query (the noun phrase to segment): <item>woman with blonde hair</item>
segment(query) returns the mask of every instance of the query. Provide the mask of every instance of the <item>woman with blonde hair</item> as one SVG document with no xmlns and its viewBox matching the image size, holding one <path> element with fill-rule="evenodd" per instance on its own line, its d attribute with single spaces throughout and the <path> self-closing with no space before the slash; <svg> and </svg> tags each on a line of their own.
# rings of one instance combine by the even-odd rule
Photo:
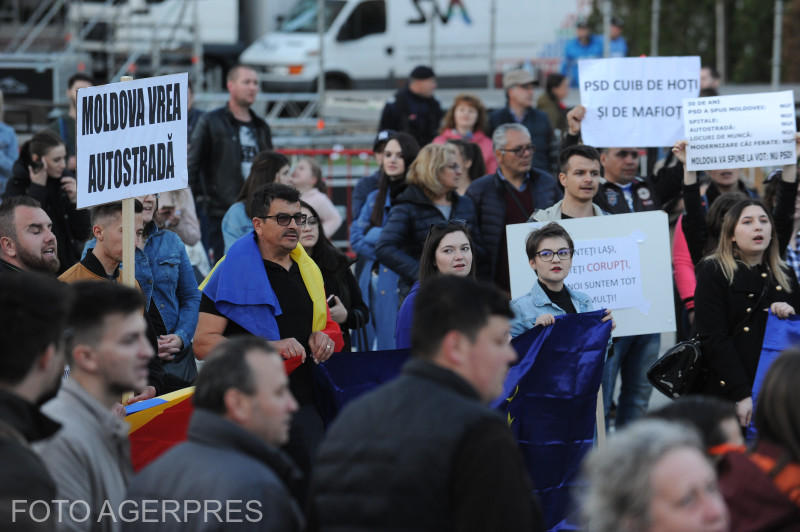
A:
<svg viewBox="0 0 800 532">
<path fill-rule="evenodd" d="M 737 415 L 742 426 L 748 426 L 753 410 L 752 389 L 766 327 L 768 309 L 781 320 L 795 314 L 795 309 L 800 308 L 800 291 L 794 271 L 781 260 L 774 220 L 759 200 L 746 199 L 734 204 L 725 215 L 718 243 L 714 252 L 697 265 L 697 285 L 695 296 L 695 322 L 701 342 L 708 373 L 702 388 L 703 393 L 736 402 Z"/>
<path fill-rule="evenodd" d="M 491 140 L 486 134 L 488 123 L 488 115 L 484 106 L 480 99 L 470 94 L 458 94 L 443 120 L 443 125 L 439 135 L 432 141 L 437 144 L 443 144 L 451 139 L 462 139 L 477 144 L 480 148 L 486 168 L 486 173 L 491 174 L 497 170 L 497 164 Z"/>
<path fill-rule="evenodd" d="M 430 144 L 422 148 L 410 167 L 407 176 L 408 187 L 398 196 L 390 211 L 376 248 L 376 254 L 379 261 L 397 273 L 401 279 L 401 294 L 405 295 L 419 276 L 419 263 L 424 243 L 431 225 L 450 220 L 463 220 L 478 244 L 475 209 L 471 199 L 465 196 L 459 196 L 455 191 L 463 177 L 456 146 Z"/>
</svg>

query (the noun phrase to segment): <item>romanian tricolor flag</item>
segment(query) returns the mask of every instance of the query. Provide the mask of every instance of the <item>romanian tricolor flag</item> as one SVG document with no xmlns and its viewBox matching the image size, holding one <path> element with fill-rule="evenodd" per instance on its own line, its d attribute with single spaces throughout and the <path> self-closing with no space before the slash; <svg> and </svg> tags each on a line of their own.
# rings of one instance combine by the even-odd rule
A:
<svg viewBox="0 0 800 532">
<path fill-rule="evenodd" d="M 130 424 L 129 437 L 131 448 L 131 456 L 133 468 L 137 472 L 176 444 L 186 440 L 188 426 L 193 410 L 192 399 L 195 387 L 189 387 L 150 399 L 137 402 L 126 407 L 126 421 Z M 284 360 L 284 366 L 287 376 L 301 364 L 301 356 Z"/>
<path fill-rule="evenodd" d="M 130 425 L 129 438 L 131 446 L 131 457 L 134 470 L 138 471 L 173 446 L 185 440 L 189 423 L 193 410 L 192 398 L 194 391 L 194 387 L 189 387 L 147 400 L 135 403 L 126 407 L 126 420 Z"/>
</svg>

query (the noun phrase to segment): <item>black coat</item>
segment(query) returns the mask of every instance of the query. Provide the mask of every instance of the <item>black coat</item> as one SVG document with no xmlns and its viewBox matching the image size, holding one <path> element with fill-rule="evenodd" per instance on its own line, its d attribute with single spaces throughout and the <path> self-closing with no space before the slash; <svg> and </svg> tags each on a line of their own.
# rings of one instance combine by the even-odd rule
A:
<svg viewBox="0 0 800 532">
<path fill-rule="evenodd" d="M 203 409 L 195 409 L 190 422 L 187 441 L 173 447 L 137 474 L 129 485 L 127 498 L 135 501 L 173 499 L 179 501 L 222 501 L 223 506 L 221 514 L 225 514 L 225 501 L 233 501 L 240 513 L 231 513 L 232 518 L 243 520 L 229 529 L 259 531 L 292 532 L 303 530 L 304 520 L 299 508 L 291 494 L 299 480 L 299 473 L 288 457 L 253 434 L 219 415 Z M 228 529 L 225 525 L 212 526 L 204 521 L 202 510 L 186 523 L 171 526 L 176 530 L 191 531 Z M 164 523 L 154 519 L 148 523 L 140 519 L 122 526 L 124 531 L 156 531 L 168 529 Z M 248 521 L 248 516 L 256 520 L 257 515 L 247 509 L 251 507 L 259 509 L 261 518 L 254 522 Z"/>
<path fill-rule="evenodd" d="M 38 408 L 15 394 L 0 390 L 0 468 L 2 480 L 0 484 L 0 522 L 10 527 L 12 522 L 12 517 L 16 517 L 16 527 L 22 530 L 54 530 L 54 518 L 38 525 L 29 519 L 30 515 L 27 511 L 31 502 L 41 500 L 54 501 L 56 493 L 56 487 L 53 479 L 39 456 L 31 449 L 29 444 L 53 436 L 62 426 L 40 412 Z M 27 500 L 29 504 L 18 504 L 17 510 L 23 509 L 27 512 L 13 513 L 12 500 Z M 44 508 L 40 505 L 34 508 L 33 518 L 38 519 L 44 516 Z"/>
<path fill-rule="evenodd" d="M 80 260 L 84 242 L 90 238 L 91 228 L 91 222 L 89 210 L 85 209 L 78 210 L 61 187 L 60 178 L 48 177 L 45 187 L 31 182 L 26 164 L 20 159 L 15 162 L 12 171 L 12 179 L 8 182 L 4 197 L 27 195 L 33 197 L 41 203 L 43 209 L 51 219 L 53 226 L 52 230 L 57 240 L 57 248 L 60 265 L 59 274 L 65 271 Z"/>
<path fill-rule="evenodd" d="M 800 310 L 800 291 L 794 271 L 790 268 L 784 269 L 792 287 L 791 294 L 780 287 L 764 264 L 750 268 L 740 261 L 734 276 L 733 283 L 729 283 L 717 262 L 712 260 L 703 260 L 696 267 L 697 285 L 695 293 L 695 323 L 702 345 L 705 363 L 710 373 L 703 389 L 704 393 L 735 401 L 750 397 L 759 359 L 767 321 L 767 310 L 773 302 L 785 302 Z M 763 298 L 758 299 L 766 282 L 767 288 Z"/>
<path fill-rule="evenodd" d="M 331 426 L 319 449 L 312 482 L 309 516 L 310 530 L 332 531 L 428 531 L 477 530 L 511 532 L 541 530 L 541 514 L 530 484 L 519 448 L 504 419 L 495 411 L 481 403 L 474 388 L 456 373 L 424 360 L 413 359 L 404 366 L 401 375 L 389 383 L 357 399 L 343 410 Z"/>
<path fill-rule="evenodd" d="M 352 346 L 350 329 L 358 329 L 364 326 L 369 320 L 369 310 L 364 302 L 360 288 L 350 268 L 349 260 L 342 254 L 330 255 L 323 259 L 312 255 L 312 257 L 320 268 L 323 278 L 326 296 L 337 295 L 348 312 L 347 320 L 344 324 L 340 324 L 343 336 L 344 344 L 342 351 L 349 352 Z"/>
<path fill-rule="evenodd" d="M 414 94 L 407 86 L 398 90 L 394 96 L 394 100 L 387 103 L 384 108 L 380 119 L 379 130 L 393 130 L 407 133 L 414 137 L 420 146 L 431 143 L 438 133 L 444 113 L 438 100 L 433 97 L 424 97 Z"/>
<path fill-rule="evenodd" d="M 376 247 L 377 259 L 399 275 L 405 284 L 404 294 L 419 277 L 419 262 L 424 244 L 431 225 L 445 221 L 441 212 L 417 185 L 409 185 L 397 198 L 389 212 Z M 476 220 L 474 204 L 470 198 L 452 193 L 452 207 L 449 220 L 463 219 L 470 230 L 476 247 L 480 250 L 480 238 Z"/>
<path fill-rule="evenodd" d="M 505 249 L 500 250 L 500 243 L 504 241 L 504 235 L 506 223 L 506 214 L 505 185 L 502 179 L 495 173 L 484 176 L 472 182 L 466 192 L 466 196 L 470 198 L 475 205 L 476 223 L 481 235 L 484 254 L 477 263 L 479 277 L 486 280 L 494 280 L 498 254 L 505 253 Z M 532 169 L 530 182 L 527 189 L 531 194 L 534 210 L 550 207 L 563 197 L 556 181 L 550 174 L 536 169 Z"/>
<path fill-rule="evenodd" d="M 191 137 L 187 161 L 190 186 L 198 203 L 204 205 L 209 216 L 222 217 L 230 206 L 235 203 L 245 179 L 241 173 L 241 149 L 238 123 L 226 104 L 222 107 L 204 114 L 198 118 Z M 254 128 L 259 151 L 273 148 L 270 126 L 250 109 L 251 124 Z"/>
<path fill-rule="evenodd" d="M 707 188 L 705 197 L 701 196 L 699 182 L 692 185 L 683 185 L 683 194 L 685 213 L 682 219 L 682 227 L 693 262 L 697 264 L 709 250 L 708 231 L 706 224 L 706 215 L 708 210 L 713 203 L 721 194 L 713 182 Z M 778 184 L 777 200 L 775 201 L 772 213 L 781 254 L 785 257 L 786 249 L 792 237 L 793 225 L 793 216 L 797 191 L 797 183 L 786 182 L 781 179 Z M 738 191 L 752 198 L 758 197 L 754 190 L 747 188 L 740 180 Z"/>
</svg>

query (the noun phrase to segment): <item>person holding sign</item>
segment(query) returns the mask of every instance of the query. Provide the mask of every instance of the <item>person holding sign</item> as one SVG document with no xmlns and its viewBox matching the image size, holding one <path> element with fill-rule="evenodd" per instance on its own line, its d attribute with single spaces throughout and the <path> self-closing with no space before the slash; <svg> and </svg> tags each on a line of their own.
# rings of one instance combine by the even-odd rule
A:
<svg viewBox="0 0 800 532">
<path fill-rule="evenodd" d="M 657 210 L 679 196 L 681 191 L 682 165 L 661 168 L 656 174 L 648 177 L 638 176 L 640 148 L 628 147 L 622 148 L 612 147 L 601 149 L 601 161 L 604 171 L 602 180 L 594 202 L 603 210 L 611 214 Z M 568 132 L 562 143 L 562 148 L 580 143 L 581 125 L 586 113 L 586 108 L 579 104 L 567 114 Z"/>
<path fill-rule="evenodd" d="M 600 155 L 592 146 L 577 145 L 565 148 L 560 154 L 561 170 L 559 180 L 565 192 L 564 199 L 545 209 L 538 210 L 531 216 L 530 221 L 554 221 L 565 219 L 599 216 L 607 214 L 592 201 L 597 192 L 601 175 Z"/>
<path fill-rule="evenodd" d="M 694 295 L 696 287 L 695 265 L 705 256 L 713 252 L 717 245 L 724 214 L 737 202 L 748 197 L 756 198 L 755 192 L 745 186 L 738 176 L 739 169 L 719 169 L 708 171 L 711 181 L 703 194 L 696 172 L 684 170 L 683 195 L 686 210 L 675 230 L 673 257 L 676 285 L 685 306 L 691 324 L 694 320 Z M 792 219 L 797 191 L 796 178 L 796 165 L 786 165 L 780 173 L 777 196 L 771 212 L 777 224 L 776 231 L 780 250 L 785 250 L 791 237 Z M 676 143 L 671 151 L 681 163 L 685 165 L 687 141 L 683 140 Z M 800 135 L 795 141 L 800 143 Z"/>
<path fill-rule="evenodd" d="M 512 301 L 511 306 L 515 316 L 511 323 L 511 334 L 515 337 L 536 326 L 548 326 L 555 323 L 555 316 L 587 312 L 594 310 L 590 297 L 582 292 L 570 290 L 563 284 L 570 271 L 575 247 L 571 237 L 564 228 L 554 221 L 530 233 L 526 243 L 526 250 L 531 267 L 537 275 L 537 281 L 529 293 Z M 606 310 L 606 314 L 601 321 L 607 321 L 612 319 L 610 310 Z"/>
<path fill-rule="evenodd" d="M 702 387 L 702 392 L 736 402 L 738 419 L 743 427 L 750 423 L 753 407 L 751 393 L 767 321 L 767 309 L 781 319 L 795 314 L 795 309 L 800 308 L 800 289 L 793 270 L 782 261 L 773 218 L 759 200 L 745 199 L 733 206 L 725 215 L 718 244 L 714 252 L 697 265 L 697 288 L 695 294 L 695 321 L 709 375 Z"/>
</svg>

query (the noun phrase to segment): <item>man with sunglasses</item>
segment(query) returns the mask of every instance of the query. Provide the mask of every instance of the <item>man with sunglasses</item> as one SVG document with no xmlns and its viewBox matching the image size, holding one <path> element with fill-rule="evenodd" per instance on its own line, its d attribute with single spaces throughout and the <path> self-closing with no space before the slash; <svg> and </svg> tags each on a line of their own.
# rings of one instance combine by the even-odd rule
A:
<svg viewBox="0 0 800 532">
<path fill-rule="evenodd" d="M 493 111 L 489 117 L 490 131 L 491 135 L 501 125 L 511 123 L 521 124 L 528 130 L 532 143 L 535 147 L 531 162 L 532 166 L 547 172 L 551 172 L 554 165 L 551 155 L 551 147 L 554 140 L 552 127 L 546 114 L 534 107 L 534 90 L 535 78 L 530 72 L 524 69 L 518 69 L 505 73 L 503 79 L 503 87 L 506 93 L 507 103 L 504 108 Z"/>
<path fill-rule="evenodd" d="M 293 359 L 298 364 L 289 377 L 291 390 L 301 407 L 293 419 L 287 452 L 308 477 L 313 453 L 323 434 L 322 420 L 313 403 L 311 364 L 324 362 L 343 345 L 340 330 L 330 319 L 321 271 L 299 244 L 300 228 L 306 224 L 306 215 L 302 214 L 298 190 L 286 185 L 271 182 L 254 193 L 248 212 L 252 217 L 254 232 L 236 241 L 200 287 L 203 292 L 194 340 L 195 355 L 201 359 L 226 338 L 235 335 L 255 335 L 270 341 L 273 347 L 285 359 Z"/>
</svg>

